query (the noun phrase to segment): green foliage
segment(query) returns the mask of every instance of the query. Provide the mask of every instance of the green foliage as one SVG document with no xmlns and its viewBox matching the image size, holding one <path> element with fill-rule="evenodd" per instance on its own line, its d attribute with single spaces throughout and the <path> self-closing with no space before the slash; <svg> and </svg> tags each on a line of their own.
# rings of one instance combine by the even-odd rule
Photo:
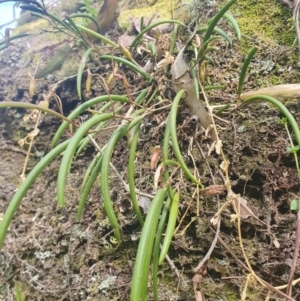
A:
<svg viewBox="0 0 300 301">
<path fill-rule="evenodd" d="M 257 52 L 257 48 L 255 47 L 253 47 L 249 52 L 247 55 L 243 65 L 241 69 L 239 80 L 238 88 L 237 92 L 239 97 L 242 92 L 243 87 L 246 74 L 250 63 L 252 59 L 256 53 Z"/>
<path fill-rule="evenodd" d="M 235 16 L 241 30 L 245 36 L 255 38 L 259 37 L 262 42 L 273 45 L 276 43 L 281 45 L 292 46 L 295 38 L 295 31 L 292 27 L 294 22 L 288 22 L 291 17 L 291 12 L 288 7 L 282 4 L 282 1 L 274 1 L 256 0 L 255 4 L 254 6 L 253 0 L 244 0 L 238 2 L 238 5 L 232 7 L 231 11 Z M 249 45 L 245 45 L 245 52 L 249 50 Z M 246 39 L 244 39 L 243 43 L 247 43 Z"/>
<path fill-rule="evenodd" d="M 290 206 L 290 210 L 298 211 L 299 209 L 299 199 L 293 199 Z"/>
<path fill-rule="evenodd" d="M 210 21 L 206 32 L 203 38 L 203 43 L 207 42 L 210 39 L 213 32 L 216 26 L 219 21 L 229 9 L 237 0 L 231 0 L 227 2 L 220 10 Z"/>
<path fill-rule="evenodd" d="M 155 300 L 158 300 L 157 282 L 158 266 L 166 257 L 172 240 L 178 214 L 179 202 L 180 180 L 175 189 L 169 171 L 171 165 L 181 170 L 189 185 L 195 185 L 199 191 L 205 189 L 199 178 L 185 162 L 179 143 L 177 125 L 177 117 L 180 101 L 185 98 L 187 92 L 183 89 L 179 89 L 170 106 L 165 132 L 161 142 L 163 146 L 161 164 L 162 177 L 157 185 L 149 211 L 145 219 L 139 207 L 135 179 L 135 168 L 136 152 L 140 144 L 141 129 L 146 119 L 157 109 L 161 109 L 162 105 L 160 101 L 162 97 L 158 87 L 159 78 L 153 73 L 148 72 L 141 68 L 133 59 L 137 46 L 143 43 L 143 36 L 152 29 L 162 24 L 174 24 L 170 49 L 170 53 L 174 52 L 175 44 L 179 30 L 185 25 L 175 20 L 161 21 L 142 28 L 130 46 L 130 51 L 121 47 L 106 37 L 76 23 L 76 18 L 83 15 L 77 14 L 68 16 L 63 19 L 47 12 L 42 6 L 33 4 L 22 7 L 51 21 L 55 28 L 67 33 L 84 46 L 85 52 L 80 63 L 78 61 L 77 84 L 78 99 L 82 99 L 82 82 L 87 60 L 91 57 L 91 53 L 101 59 L 126 71 L 118 72 L 111 70 L 115 80 L 120 80 L 121 84 L 120 95 L 111 94 L 109 89 L 105 89 L 107 94 L 87 100 L 76 108 L 66 117 L 41 106 L 18 103 L 0 103 L 0 108 L 7 107 L 22 107 L 38 110 L 49 113 L 63 120 L 52 141 L 52 149 L 30 172 L 20 186 L 9 205 L 0 226 L 0 248 L 1 248 L 11 221 L 22 200 L 36 179 L 49 164 L 63 153 L 57 179 L 57 200 L 58 206 L 64 206 L 66 202 L 66 189 L 67 178 L 76 154 L 82 153 L 85 146 L 92 141 L 95 132 L 106 127 L 107 121 L 114 121 L 117 127 L 101 147 L 97 145 L 98 151 L 87 168 L 81 187 L 81 193 L 77 211 L 77 220 L 81 220 L 87 198 L 94 183 L 99 179 L 102 200 L 105 212 L 117 243 L 122 243 L 122 235 L 118 212 L 110 194 L 111 174 L 113 154 L 117 145 L 125 136 L 129 140 L 129 157 L 127 165 L 128 187 L 134 212 L 142 228 L 142 231 L 136 257 L 132 280 L 131 301 L 147 300 L 148 277 L 152 259 L 153 265 L 153 287 Z M 203 34 L 202 43 L 195 51 L 195 56 L 189 58 L 189 65 L 193 66 L 205 59 L 209 60 L 207 52 L 216 49 L 211 46 L 218 37 L 212 35 L 215 33 L 222 37 L 231 45 L 233 40 L 220 28 L 216 27 L 220 19 L 224 17 L 228 19 L 233 26 L 237 36 L 240 40 L 240 31 L 233 17 L 226 12 L 237 0 L 230 0 L 211 20 L 206 26 L 196 29 L 195 33 Z M 111 55 L 99 53 L 98 49 L 90 46 L 85 34 L 93 37 L 110 47 Z M 128 92 L 129 85 L 126 76 L 128 69 L 141 82 L 134 92 L 135 98 L 131 99 L 133 94 Z M 267 99 L 272 103 L 276 104 L 286 115 L 300 143 L 300 133 L 297 134 L 293 118 L 273 100 Z M 199 81 L 195 69 L 191 68 L 194 86 L 197 92 L 195 101 L 199 102 Z M 93 112 L 89 118 L 78 126 L 74 121 L 82 112 Z M 58 144 L 67 128 L 73 133 L 72 137 Z M 91 5 L 91 1 L 85 0 L 86 11 L 95 17 L 95 12 Z M 194 50 L 191 46 L 192 37 L 186 44 L 182 52 Z M 53 68 L 45 70 L 37 76 L 41 77 L 53 72 Z M 166 227 L 166 231 L 161 252 L 159 252 L 163 232 Z M 90 109 L 94 106 L 106 102 L 98 111 Z M 169 68 L 166 64 L 163 70 L 165 74 L 169 76 Z M 60 56 L 52 65 L 56 66 L 62 62 Z M 123 115 L 124 107 L 130 109 L 128 115 Z M 153 64 L 155 61 L 155 44 L 153 43 Z M 221 88 L 219 86 L 208 86 L 207 89 Z M 89 20 L 96 21 L 90 16 L 84 16 Z M 243 84 L 243 73 L 240 82 L 240 88 Z M 69 52 L 70 48 L 65 48 L 64 53 Z M 105 88 L 107 82 L 103 79 Z M 244 72 L 248 69 L 243 67 Z"/>
<path fill-rule="evenodd" d="M 183 96 L 185 92 L 184 90 L 180 90 L 173 101 L 172 109 L 171 109 L 168 122 L 167 127 L 170 127 L 170 133 L 173 145 L 173 150 L 176 157 L 183 171 L 188 178 L 197 185 L 199 185 L 203 189 L 203 185 L 195 177 L 191 172 L 187 166 L 180 151 L 177 137 L 176 128 L 176 119 L 179 102 Z"/>
<path fill-rule="evenodd" d="M 17 283 L 15 283 L 15 289 L 16 301 L 22 301 L 23 300 L 19 287 Z"/>
<path fill-rule="evenodd" d="M 169 248 L 171 244 L 171 240 L 173 236 L 173 233 L 175 229 L 177 216 L 178 216 L 179 202 L 179 192 L 176 192 L 174 196 L 173 197 L 171 206 L 170 211 L 167 228 L 165 234 L 165 236 L 161 250 L 161 252 L 159 258 L 159 264 L 162 264 L 167 255 Z"/>
<path fill-rule="evenodd" d="M 166 194 L 168 188 L 160 188 L 156 193 L 154 199 L 153 199 L 142 230 L 140 241 L 136 257 L 133 274 L 131 288 L 131 296 L 130 301 L 134 301 L 147 300 L 148 275 L 150 268 L 150 264 L 154 241 L 158 223 L 161 210 Z"/>
<path fill-rule="evenodd" d="M 168 186 L 168 196 L 167 200 L 164 205 L 161 215 L 158 227 L 156 234 L 155 242 L 153 252 L 152 274 L 153 282 L 153 288 L 154 300 L 157 301 L 158 299 L 158 271 L 159 261 L 160 251 L 160 247 L 162 236 L 165 226 L 169 213 L 172 201 L 174 197 L 174 191 L 170 188 L 172 187 Z M 167 171 L 165 179 L 170 177 L 169 176 Z M 173 233 L 171 234 L 171 238 L 172 240 Z"/>
<path fill-rule="evenodd" d="M 147 33 L 152 29 L 160 25 L 165 24 L 177 24 L 183 26 L 185 25 L 183 23 L 176 20 L 166 20 L 164 21 L 160 21 L 152 24 L 140 31 L 140 32 L 136 37 L 132 43 L 131 46 L 131 48 L 136 47 L 142 40 L 143 35 Z"/>
<path fill-rule="evenodd" d="M 67 59 L 69 55 L 71 49 L 68 45 L 63 47 L 62 47 L 53 58 L 48 61 L 45 67 L 36 74 L 36 78 L 38 79 L 50 74 L 59 69 Z"/>
<path fill-rule="evenodd" d="M 288 147 L 286 148 L 287 152 L 294 154 L 295 153 L 299 151 L 299 145 L 292 147 Z"/>
<path fill-rule="evenodd" d="M 130 151 L 128 163 L 128 170 L 127 168 L 128 176 L 129 190 L 133 208 L 142 227 L 144 224 L 144 220 L 138 204 L 138 201 L 135 189 L 134 178 L 135 169 L 134 164 L 138 140 L 140 132 L 141 122 L 140 122 L 134 127 L 133 131 L 133 135 L 132 140 L 130 143 Z"/>
<path fill-rule="evenodd" d="M 92 5 L 93 0 L 86 0 L 84 1 L 85 5 L 86 12 L 90 14 L 94 17 L 97 15 L 97 11 Z"/>
<path fill-rule="evenodd" d="M 81 62 L 78 69 L 77 78 L 77 91 L 79 99 L 81 100 L 82 95 L 81 94 L 82 75 L 83 74 L 86 62 L 88 60 L 89 56 L 92 51 L 96 51 L 97 50 L 93 48 L 89 48 L 85 53 L 83 57 L 82 58 Z"/>
</svg>

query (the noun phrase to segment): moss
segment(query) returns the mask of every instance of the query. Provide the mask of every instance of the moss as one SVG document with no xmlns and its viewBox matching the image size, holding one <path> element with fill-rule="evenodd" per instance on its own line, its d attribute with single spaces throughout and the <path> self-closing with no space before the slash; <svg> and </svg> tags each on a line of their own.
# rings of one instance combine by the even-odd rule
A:
<svg viewBox="0 0 300 301">
<path fill-rule="evenodd" d="M 24 24 L 25 25 L 20 26 L 13 30 L 13 35 L 24 33 L 37 34 L 41 33 L 41 30 L 49 30 L 49 22 L 43 19 L 37 19 L 36 21 Z M 45 35 L 41 35 L 41 44 L 39 47 L 39 49 L 49 44 L 49 42 L 57 43 L 65 39 L 65 34 L 61 33 L 55 33 L 47 32 L 46 34 L 46 38 Z"/>
<path fill-rule="evenodd" d="M 292 13 L 279 2 L 275 2 L 272 0 L 257 0 L 254 4 L 253 0 L 244 0 L 233 6 L 232 7 L 231 11 L 235 17 L 240 27 L 242 34 L 249 37 L 253 40 L 257 38 L 261 41 L 266 42 L 271 45 L 278 44 L 287 46 L 291 46 L 295 38 L 295 32 L 291 27 L 291 23 L 287 21 L 292 17 Z"/>
<path fill-rule="evenodd" d="M 67 60 L 65 60 L 61 67 L 59 71 L 57 71 L 57 75 L 62 78 L 67 77 L 73 76 L 77 74 L 81 58 L 79 56 L 75 55 L 71 55 Z"/>
<path fill-rule="evenodd" d="M 139 18 L 143 17 L 146 18 L 151 18 L 154 14 L 158 15 L 158 16 L 160 20 L 167 19 L 171 19 L 172 17 L 172 6 L 171 6 L 169 1 L 163 0 L 159 0 L 153 5 L 139 8 L 127 9 L 121 11 L 118 21 L 120 26 L 125 29 L 127 28 L 129 23 L 132 19 L 133 16 Z M 173 3 L 174 7 L 175 7 L 178 2 L 179 1 L 174 1 Z"/>
<path fill-rule="evenodd" d="M 275 85 L 284 84 L 284 82 L 277 76 L 271 76 L 269 81 L 271 85 Z"/>
<path fill-rule="evenodd" d="M 15 35 L 16 34 L 27 32 L 26 33 L 30 32 L 31 33 L 37 33 L 39 32 L 41 28 L 46 28 L 49 22 L 43 19 L 37 19 L 36 21 L 28 23 L 22 24 L 24 25 L 19 26 L 13 30 L 13 34 Z"/>
<path fill-rule="evenodd" d="M 105 227 L 106 225 L 105 223 L 104 225 L 105 219 L 105 215 L 103 211 L 104 210 L 98 209 L 94 211 L 94 213 L 95 219 L 97 223 L 101 224 L 101 226 Z"/>
</svg>

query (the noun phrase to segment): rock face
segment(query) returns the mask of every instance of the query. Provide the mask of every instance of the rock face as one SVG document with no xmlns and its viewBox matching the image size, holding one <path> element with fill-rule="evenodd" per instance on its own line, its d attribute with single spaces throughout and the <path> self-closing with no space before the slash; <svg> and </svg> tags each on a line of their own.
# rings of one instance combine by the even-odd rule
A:
<svg viewBox="0 0 300 301">
<path fill-rule="evenodd" d="M 129 295 L 134 259 L 141 229 L 131 209 L 131 201 L 125 188 L 113 170 L 110 179 L 110 195 L 122 226 L 123 243 L 117 246 L 112 238 L 111 227 L 105 215 L 98 180 L 93 187 L 80 222 L 76 218 L 80 193 L 78 189 L 82 182 L 85 172 L 95 155 L 94 147 L 90 146 L 73 161 L 67 181 L 66 189 L 67 203 L 65 207 L 56 207 L 56 183 L 61 157 L 51 163 L 39 177 L 22 201 L 11 225 L 3 248 L 0 252 L 0 278 L 7 285 L 0 285 L 0 300 L 12 301 L 17 284 L 25 299 L 34 301 L 43 300 L 129 300 Z M 262 221 L 270 220 L 271 236 L 265 227 L 252 218 L 242 221 L 242 233 L 246 251 L 255 270 L 261 278 L 274 280 L 274 285 L 282 285 L 290 269 L 285 258 L 292 258 L 295 215 L 289 212 L 289 197 L 299 195 L 299 182 L 293 160 L 286 150 L 286 134 L 278 121 L 280 116 L 274 109 L 263 104 L 238 111 L 223 111 L 221 117 L 228 119 L 216 121 L 226 155 L 230 162 L 229 175 L 234 191 L 248 198 L 250 206 Z M 193 274 L 192 270 L 206 254 L 214 237 L 210 220 L 218 210 L 214 195 L 195 198 L 192 193 L 197 192 L 175 167 L 170 166 L 174 186 L 180 185 L 182 197 L 180 211 L 187 214 L 170 249 L 172 268 L 165 264 L 159 274 L 162 279 L 159 283 L 160 299 L 195 300 L 195 284 L 208 301 L 231 299 L 238 300 L 246 279 L 221 280 L 229 275 L 243 275 L 244 271 L 222 246 L 218 245 L 208 263 L 208 269 L 201 271 L 201 282 L 192 281 Z M 73 47 L 76 57 L 57 72 L 44 76 L 37 84 L 36 91 L 32 99 L 28 96 L 29 76 L 42 69 L 60 48 L 70 44 L 66 37 L 60 38 L 59 34 L 39 33 L 40 23 L 30 23 L 27 28 L 35 29 L 33 36 L 12 41 L 8 48 L 0 52 L 0 101 L 32 102 L 36 103 L 56 85 L 56 93 L 63 103 L 64 115 L 68 115 L 79 103 L 76 87 L 76 70 L 68 76 L 61 72 L 65 66 L 78 68 L 83 55 L 78 47 Z M 33 130 L 33 124 L 25 124 L 22 119 L 27 112 L 23 109 L 0 109 L 0 221 L 17 187 L 25 159 L 27 146 L 21 147 L 16 143 Z M 169 77 L 153 75 L 159 79 L 153 89 L 159 88 L 159 98 L 143 122 L 136 152 L 135 169 L 135 181 L 139 191 L 152 193 L 153 173 L 148 170 L 152 147 L 161 144 L 171 101 L 174 97 Z M 214 54 L 215 65 L 207 65 L 207 75 L 213 84 L 224 84 L 224 91 L 213 91 L 209 96 L 210 104 L 231 104 L 244 55 L 237 42 L 232 49 L 223 41 L 217 41 L 218 52 Z M 298 59 L 295 64 L 288 53 L 284 60 L 282 44 L 275 48 L 265 45 L 257 38 L 262 51 L 257 59 L 253 60 L 246 88 L 250 90 L 271 80 L 300 81 Z M 189 120 L 189 112 L 182 104 L 178 110 L 177 126 L 181 149 L 190 168 L 198 168 L 203 183 L 211 190 L 221 185 L 211 185 L 210 169 L 217 175 L 220 159 L 213 153 L 207 161 L 211 167 L 207 168 L 203 158 L 191 142 L 197 140 L 207 154 L 211 149 L 210 143 Z M 51 140 L 61 121 L 48 115 L 43 115 L 39 128 L 40 132 L 34 142 L 26 172 L 27 175 L 44 154 L 49 152 Z M 95 75 L 90 93 L 83 92 L 83 101 L 108 93 L 102 82 L 112 74 L 112 62 L 99 60 L 90 67 L 87 61 L 85 66 Z M 147 83 L 140 84 L 141 78 L 124 66 L 120 65 L 117 74 L 128 79 L 128 91 L 124 91 L 124 83 L 118 79 L 109 92 L 113 94 L 135 96 L 137 91 Z M 228 243 L 233 253 L 242 258 L 235 225 L 230 221 L 229 208 L 222 216 L 221 237 Z M 128 139 L 122 139 L 114 150 L 112 162 L 121 177 L 127 179 L 126 170 L 129 156 Z M 111 137 L 122 115 L 116 115 L 116 119 L 103 130 L 95 132 L 95 139 L 102 147 Z M 247 295 L 249 300 L 264 300 L 267 292 L 258 286 Z M 272 79 L 260 67 L 270 60 L 274 61 L 279 75 L 274 76 L 275 69 L 271 69 Z M 76 125 L 81 125 L 94 111 L 83 113 L 76 121 Z M 270 245 L 273 235 L 281 242 L 280 248 Z M 117 51 L 107 50 L 101 44 L 99 52 L 120 55 Z M 132 51 L 139 65 L 144 64 L 144 58 Z M 180 278 L 175 280 L 174 266 L 182 271 Z M 247 11 L 240 11 L 246 1 L 239 1 L 239 15 L 243 16 Z M 274 0 L 257 0 L 255 4 L 270 2 L 273 8 Z M 49 107 L 57 110 L 57 104 L 52 99 Z M 63 139 L 72 137 L 72 132 L 65 131 Z M 168 146 L 170 158 L 174 158 L 170 142 Z M 298 262 L 296 279 L 300 277 L 300 268 Z M 184 42 L 187 31 L 179 35 Z M 217 183 L 223 183 L 222 177 L 216 177 Z M 225 195 L 220 195 L 221 202 L 226 202 Z M 195 219 L 197 210 L 201 208 L 199 218 Z M 220 25 L 230 32 L 225 22 Z M 299 123 L 299 107 L 295 112 Z M 117 108 L 115 104 L 110 106 L 109 111 Z M 207 15 L 209 11 L 203 11 L 203 20 Z M 111 40 L 117 41 L 117 31 Z M 230 123 L 225 128 L 223 121 Z M 126 112 L 124 106 L 121 113 Z"/>
<path fill-rule="evenodd" d="M 37 17 L 31 15 L 31 13 L 29 11 L 21 10 L 20 17 L 19 17 L 17 22 L 17 26 L 21 26 L 23 25 L 34 21 L 37 20 Z"/>
</svg>

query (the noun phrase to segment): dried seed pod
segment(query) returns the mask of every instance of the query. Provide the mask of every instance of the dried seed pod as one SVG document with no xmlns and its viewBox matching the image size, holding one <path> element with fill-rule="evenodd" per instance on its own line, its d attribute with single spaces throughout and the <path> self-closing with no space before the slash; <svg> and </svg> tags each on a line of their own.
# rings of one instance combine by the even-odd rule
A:
<svg viewBox="0 0 300 301">
<path fill-rule="evenodd" d="M 205 81 L 206 77 L 206 66 L 205 62 L 202 62 L 199 67 L 199 75 L 201 82 Z"/>
<path fill-rule="evenodd" d="M 152 153 L 150 164 L 150 168 L 152 171 L 155 167 L 160 158 L 161 154 L 161 150 L 159 146 L 155 146 Z"/>
<path fill-rule="evenodd" d="M 164 171 L 164 167 L 163 165 L 159 165 L 155 173 L 154 178 L 154 191 L 157 191 L 158 189 L 158 184 L 161 177 Z"/>
<path fill-rule="evenodd" d="M 33 131 L 28 134 L 27 138 L 30 138 L 28 139 L 33 140 L 35 136 L 37 136 L 39 132 L 39 129 L 34 129 Z"/>
<path fill-rule="evenodd" d="M 22 147 L 25 143 L 25 139 L 20 139 L 18 142 L 19 146 Z"/>
<path fill-rule="evenodd" d="M 130 52 L 128 50 L 123 44 L 121 41 L 119 44 L 119 48 L 123 54 L 126 58 L 132 61 L 133 59 Z"/>
<path fill-rule="evenodd" d="M 106 82 L 108 87 L 110 88 L 111 87 L 115 84 L 115 76 L 119 70 L 117 63 L 116 65 L 115 63 L 113 71 L 108 78 Z"/>
<path fill-rule="evenodd" d="M 87 74 L 86 87 L 86 91 L 89 93 L 91 89 L 92 79 L 92 74 L 88 68 L 87 70 Z"/>
<path fill-rule="evenodd" d="M 27 124 L 28 123 L 30 119 L 30 115 L 25 115 L 23 118 L 23 122 Z"/>
<path fill-rule="evenodd" d="M 35 90 L 36 86 L 36 82 L 34 78 L 31 74 L 28 74 L 30 78 L 29 91 L 29 96 L 30 98 L 33 97 Z"/>
</svg>

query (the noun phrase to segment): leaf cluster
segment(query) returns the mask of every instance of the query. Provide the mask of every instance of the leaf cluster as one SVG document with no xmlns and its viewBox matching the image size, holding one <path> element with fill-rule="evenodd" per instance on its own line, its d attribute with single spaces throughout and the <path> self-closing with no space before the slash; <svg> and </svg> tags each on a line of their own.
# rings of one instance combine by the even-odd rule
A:
<svg viewBox="0 0 300 301">
<path fill-rule="evenodd" d="M 205 64 L 214 63 L 209 53 L 218 50 L 213 47 L 215 40 L 222 38 L 231 46 L 233 40 L 216 24 L 225 17 L 233 27 L 239 41 L 241 35 L 238 25 L 232 15 L 228 13 L 229 8 L 236 3 L 236 0 L 229 0 L 205 26 L 200 28 L 197 23 L 194 32 L 184 46 L 178 52 L 174 62 L 170 57 L 175 55 L 175 46 L 179 30 L 186 26 L 180 22 L 175 20 L 165 20 L 146 26 L 141 21 L 141 29 L 129 48 L 119 45 L 102 35 L 73 21 L 80 15 L 68 15 L 62 19 L 48 12 L 43 5 L 36 1 L 30 1 L 21 7 L 30 11 L 35 15 L 49 20 L 57 30 L 63 31 L 81 41 L 85 48 L 85 52 L 78 67 L 77 76 L 77 88 L 78 98 L 82 99 L 82 82 L 86 71 L 87 75 L 86 91 L 90 89 L 94 78 L 101 78 L 106 95 L 95 97 L 81 104 L 66 117 L 40 105 L 0 103 L 0 108 L 9 107 L 23 107 L 38 110 L 58 117 L 63 120 L 52 141 L 52 150 L 34 167 L 21 184 L 9 205 L 0 225 L 0 247 L 2 247 L 7 231 L 14 215 L 26 193 L 43 170 L 55 159 L 62 155 L 57 181 L 57 198 L 58 206 L 64 206 L 66 201 L 66 190 L 67 177 L 76 156 L 82 153 L 87 144 L 92 143 L 97 149 L 97 153 L 86 170 L 80 190 L 81 194 L 77 210 L 77 221 L 81 220 L 86 201 L 93 185 L 99 181 L 104 209 L 113 231 L 116 244 L 122 243 L 122 232 L 116 208 L 110 194 L 110 173 L 116 171 L 112 163 L 113 153 L 117 145 L 125 136 L 129 140 L 129 156 L 127 166 L 127 178 L 124 185 L 130 194 L 133 210 L 142 228 L 141 236 L 136 257 L 132 280 L 131 301 L 148 300 L 148 278 L 152 261 L 154 299 L 159 300 L 157 285 L 158 266 L 165 260 L 174 234 L 181 199 L 180 190 L 180 180 L 174 180 L 173 174 L 180 170 L 188 183 L 198 192 L 204 191 L 204 187 L 197 169 L 192 170 L 186 163 L 181 149 L 178 136 L 177 117 L 182 99 L 196 111 L 191 113 L 198 117 L 202 126 L 208 131 L 213 127 L 214 131 L 212 147 L 224 159 L 221 168 L 227 178 L 228 195 L 233 195 L 229 184 L 228 173 L 228 165 L 222 150 L 222 141 L 219 139 L 212 115 L 207 111 L 199 95 L 205 91 L 201 84 L 201 72 L 205 74 Z M 140 192 L 136 186 L 135 169 L 136 151 L 140 144 L 141 129 L 145 120 L 155 112 L 162 109 L 164 104 L 169 110 L 162 143 L 162 151 L 154 152 L 153 166 L 160 162 L 156 168 L 153 198 L 146 218 L 141 212 L 138 201 Z M 144 36 L 161 24 L 174 24 L 169 52 L 170 56 L 168 61 L 166 56 L 161 63 L 163 73 L 146 72 L 133 58 L 145 43 Z M 109 80 L 98 74 L 87 73 L 86 62 L 93 54 L 98 55 L 98 59 L 112 64 L 111 79 L 120 81 L 124 89 L 122 95 L 112 94 L 109 88 Z M 287 119 L 295 135 L 298 145 L 300 145 L 300 133 L 297 123 L 285 106 L 272 97 L 259 95 L 245 99 L 244 105 L 256 100 L 267 101 L 276 106 Z M 157 86 L 164 73 L 173 78 L 176 95 L 170 103 L 163 99 Z M 96 132 L 106 127 L 109 121 L 117 122 L 118 126 L 107 141 L 100 147 L 93 138 Z M 237 91 L 238 98 L 241 94 L 247 69 L 257 49 L 253 48 L 249 53 L 242 68 Z M 92 47 L 87 37 L 87 33 L 113 49 L 111 55 L 104 54 L 96 47 Z M 126 72 L 121 70 L 129 70 L 141 83 L 133 94 Z M 92 113 L 89 118 L 78 126 L 75 122 L 76 118 L 84 112 Z M 148 51 L 154 63 L 156 56 L 156 48 L 149 46 Z M 98 24 L 96 19 L 85 13 L 80 16 Z M 62 139 L 64 132 L 68 129 L 73 135 L 68 139 Z M 195 45 L 194 40 L 196 35 L 202 41 Z M 99 110 L 93 110 L 94 105 L 103 104 Z M 187 52 L 190 56 L 187 63 L 185 59 Z M 209 124 L 203 122 L 204 115 Z M 91 1 L 84 1 L 90 7 Z M 217 88 L 208 86 L 207 90 Z M 128 113 L 120 115 L 126 109 Z M 199 116 L 197 111 L 202 110 Z"/>
</svg>

